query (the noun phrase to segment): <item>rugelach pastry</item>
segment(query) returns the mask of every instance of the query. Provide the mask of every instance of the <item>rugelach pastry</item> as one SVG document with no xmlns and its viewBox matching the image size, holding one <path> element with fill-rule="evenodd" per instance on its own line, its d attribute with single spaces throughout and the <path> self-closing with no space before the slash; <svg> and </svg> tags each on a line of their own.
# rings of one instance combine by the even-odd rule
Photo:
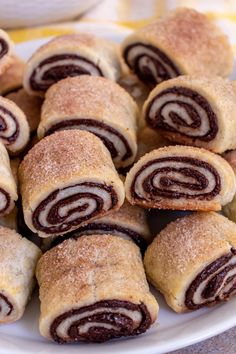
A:
<svg viewBox="0 0 236 354">
<path fill-rule="evenodd" d="M 96 77 L 84 75 L 79 77 L 69 78 L 62 80 L 54 85 L 47 91 L 45 100 L 42 107 L 41 120 L 38 129 L 38 137 L 41 138 L 58 130 L 73 129 L 87 130 L 96 135 L 102 140 L 110 152 L 115 165 L 118 168 L 128 166 L 132 164 L 137 152 L 136 128 L 138 113 L 138 109 L 136 104 L 130 95 L 116 83 L 103 77 Z"/>
<path fill-rule="evenodd" d="M 124 189 L 123 184 L 118 175 L 111 159 L 110 154 L 99 138 L 89 132 L 78 130 L 68 130 L 55 133 L 43 139 L 32 148 L 25 157 L 19 168 L 19 177 L 25 223 L 32 231 L 38 233 L 40 237 L 45 237 L 64 234 L 77 228 L 96 218 L 101 217 L 112 211 L 119 209 L 124 201 Z"/>
<path fill-rule="evenodd" d="M 25 310 L 25 308 L 29 299 L 35 283 L 34 279 L 34 275 L 37 262 L 42 253 L 39 248 L 31 242 L 17 233 L 12 229 L 0 226 L 0 264 L 1 268 L 0 279 L 0 324 L 13 322 L 21 318 Z"/>
<path fill-rule="evenodd" d="M 221 30 L 207 16 L 189 8 L 179 8 L 166 16 L 140 29 L 127 37 L 122 44 L 122 52 L 125 61 L 132 70 L 137 74 L 139 78 L 149 86 L 153 87 L 163 81 L 182 75 L 211 76 L 219 75 L 217 76 L 227 77 L 232 71 L 234 62 L 232 49 L 227 38 Z"/>
<path fill-rule="evenodd" d="M 233 170 L 226 160 L 220 156 L 207 150 L 194 147 L 182 146 L 169 146 L 158 149 L 146 154 L 131 168 L 126 177 L 125 185 L 126 197 L 131 204 L 149 208 L 180 210 L 193 210 L 212 211 L 219 210 L 233 199 L 236 189 L 236 178 Z"/>
<path fill-rule="evenodd" d="M 67 77 L 82 75 L 86 74 L 96 76 L 103 76 L 115 81 L 120 77 L 121 68 L 119 55 L 117 47 L 112 43 L 103 39 L 87 33 L 79 33 L 60 36 L 53 39 L 38 49 L 29 60 L 27 63 L 24 75 L 24 89 L 30 94 L 35 95 L 44 96 L 45 92 L 50 86 L 58 81 Z"/>
<path fill-rule="evenodd" d="M 214 152 L 221 153 L 225 151 L 236 147 L 236 141 L 234 132 L 236 125 L 236 93 L 232 84 L 229 80 L 218 77 L 211 78 L 201 77 L 182 76 L 177 78 L 166 81 L 157 86 L 150 94 L 143 107 L 143 118 L 150 127 L 156 130 L 173 142 L 183 144 L 201 147 L 208 149 Z"/>
<path fill-rule="evenodd" d="M 3 75 L 4 73 L 7 69 L 12 63 L 14 61 L 13 56 L 14 58 L 14 45 L 7 33 L 4 30 L 0 29 L 0 75 Z"/>
<path fill-rule="evenodd" d="M 155 298 L 150 292 L 146 279 L 139 249 L 134 243 L 114 236 L 106 235 L 94 235 L 89 237 L 85 236 L 76 239 L 69 239 L 44 254 L 37 265 L 36 275 L 39 283 L 41 307 L 41 311 L 39 323 L 39 329 L 42 336 L 60 343 L 71 343 L 80 341 L 95 342 L 104 342 L 110 339 L 141 334 L 145 332 L 157 318 L 158 306 Z"/>
<path fill-rule="evenodd" d="M 13 102 L 5 98 L 0 96 L 0 140 L 6 147 L 10 154 L 15 155 L 19 154 L 23 150 L 27 144 L 29 140 L 29 126 L 27 120 L 23 111 Z"/>
<path fill-rule="evenodd" d="M 0 216 L 6 215 L 10 213 L 13 209 L 16 201 L 18 197 L 17 192 L 17 186 L 10 166 L 10 162 L 8 154 L 4 145 L 0 142 Z"/>
<path fill-rule="evenodd" d="M 151 283 L 163 294 L 168 305 L 175 311 L 180 313 L 192 310 L 196 310 L 205 306 L 215 305 L 221 301 L 227 300 L 236 293 L 236 225 L 222 215 L 212 212 L 199 212 L 186 216 L 170 223 L 167 227 L 160 232 L 148 248 L 145 255 L 144 262 L 147 276 Z"/>
<path fill-rule="evenodd" d="M 7 98 L 16 103 L 19 108 L 24 112 L 29 125 L 30 131 L 31 134 L 35 133 L 37 130 L 39 124 L 41 112 L 41 107 L 43 102 L 42 98 L 35 96 L 30 95 L 22 88 L 17 91 L 13 92 L 12 92 L 5 96 Z"/>
<path fill-rule="evenodd" d="M 231 202 L 224 206 L 223 209 L 223 213 L 231 220 L 235 222 L 236 222 L 236 195 L 234 195 L 234 197 Z M 235 175 L 236 173 L 236 150 L 231 150 L 233 151 L 226 152 L 223 157 L 226 159 L 231 166 L 234 171 Z"/>
<path fill-rule="evenodd" d="M 25 64 L 20 58 L 14 55 L 12 59 L 11 65 L 5 70 L 3 74 L 0 75 L 0 93 L 3 97 L 4 96 L 21 88 L 23 83 L 23 75 Z"/>
<path fill-rule="evenodd" d="M 134 242 L 139 247 L 142 252 L 146 249 L 148 244 L 150 243 L 152 239 L 150 231 L 147 220 L 147 216 L 145 210 L 136 206 L 133 206 L 129 203 L 126 200 L 119 210 L 113 212 L 103 217 L 99 218 L 87 223 L 86 225 L 80 227 L 71 233 L 67 234 L 63 237 L 59 236 L 55 239 L 53 239 L 50 245 L 48 244 L 49 247 L 57 244 L 63 241 L 64 238 L 75 237 L 73 238 L 79 237 L 83 235 L 92 235 L 96 234 L 103 235 L 108 234 L 120 237 Z"/>
</svg>

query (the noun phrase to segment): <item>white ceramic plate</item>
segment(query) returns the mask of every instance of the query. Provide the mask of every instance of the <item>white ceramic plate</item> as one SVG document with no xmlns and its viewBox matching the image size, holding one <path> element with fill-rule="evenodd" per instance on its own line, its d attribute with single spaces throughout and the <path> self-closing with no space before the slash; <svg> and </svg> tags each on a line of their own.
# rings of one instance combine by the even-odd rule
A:
<svg viewBox="0 0 236 354">
<path fill-rule="evenodd" d="M 12 28 L 16 28 L 40 25 L 45 24 L 63 21 L 75 18 L 83 13 L 101 1 L 101 0 L 54 0 L 25 0 L 21 1 L 17 0 L 0 0 L 0 11 L 1 15 L 0 20 L 0 27 L 5 29 Z"/>
<path fill-rule="evenodd" d="M 58 354 L 62 353 L 71 354 L 80 352 L 88 354 L 119 354 L 123 353 L 128 354 L 152 354 L 163 353 L 177 349 L 203 340 L 226 330 L 236 325 L 236 297 L 230 301 L 219 305 L 213 308 L 199 310 L 192 313 L 178 315 L 168 308 L 163 299 L 160 295 L 157 296 L 160 307 L 160 311 L 157 323 L 145 334 L 132 338 L 113 341 L 103 344 L 87 344 L 67 345 L 61 346 L 47 341 L 42 338 L 38 331 L 39 304 L 37 294 L 35 294 L 27 309 L 23 318 L 15 324 L 0 326 L 0 353 L 17 354 L 26 354 L 30 353 L 39 354 Z M 92 26 L 96 34 L 100 34 L 105 37 L 119 42 L 129 31 L 123 31 L 112 26 Z M 48 40 L 43 39 L 22 43 L 17 46 L 17 53 L 25 59 L 40 45 Z M 173 212 L 161 212 L 156 217 L 156 222 L 158 225 L 158 219 L 163 221 L 163 214 L 165 223 L 177 215 Z M 86 25 L 83 23 L 83 30 L 87 30 Z M 87 28 L 91 31 L 91 25 Z"/>
</svg>

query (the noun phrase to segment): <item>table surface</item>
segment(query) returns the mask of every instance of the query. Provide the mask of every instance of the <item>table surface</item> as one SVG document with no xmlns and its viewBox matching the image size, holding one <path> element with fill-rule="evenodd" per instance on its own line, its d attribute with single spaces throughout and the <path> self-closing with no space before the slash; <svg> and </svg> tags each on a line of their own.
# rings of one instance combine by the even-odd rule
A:
<svg viewBox="0 0 236 354">
<path fill-rule="evenodd" d="M 223 354 L 235 354 L 236 352 L 236 327 L 233 327 L 233 328 L 217 336 L 211 338 L 207 340 L 188 347 L 169 353 L 167 354 Z"/>
</svg>

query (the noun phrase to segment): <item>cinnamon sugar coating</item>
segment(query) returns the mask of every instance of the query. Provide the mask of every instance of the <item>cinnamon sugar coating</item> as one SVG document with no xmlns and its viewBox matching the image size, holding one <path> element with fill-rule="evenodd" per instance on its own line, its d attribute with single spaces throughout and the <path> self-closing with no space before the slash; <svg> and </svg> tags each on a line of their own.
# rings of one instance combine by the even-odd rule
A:
<svg viewBox="0 0 236 354">
<path fill-rule="evenodd" d="M 137 151 L 136 132 L 136 128 L 138 112 L 137 106 L 129 94 L 122 88 L 114 82 L 105 78 L 85 75 L 69 78 L 63 80 L 51 86 L 47 92 L 42 108 L 41 120 L 38 129 L 38 137 L 41 138 L 59 126 L 57 129 L 66 129 L 70 128 L 75 129 L 84 129 L 93 132 L 100 137 L 104 137 L 104 141 L 108 148 L 112 145 L 111 150 L 116 152 L 113 156 L 115 166 L 118 168 L 127 166 L 133 163 Z M 121 140 L 125 138 L 125 143 Z M 129 156 L 125 156 L 129 151 Z M 66 126 L 67 123 L 72 125 Z M 109 129 L 113 129 L 111 133 Z"/>
<path fill-rule="evenodd" d="M 183 303 L 186 289 L 199 272 L 212 262 L 222 256 L 229 253 L 231 250 L 236 248 L 236 225 L 223 216 L 213 212 L 196 212 L 196 213 L 183 217 L 172 222 L 158 234 L 146 252 L 144 262 L 147 275 L 152 284 L 162 292 L 167 302 L 175 311 L 180 312 L 188 310 Z"/>
<path fill-rule="evenodd" d="M 32 56 L 27 63 L 24 75 L 23 85 L 28 94 L 41 96 L 43 97 L 45 92 L 40 89 L 37 90 L 32 87 L 32 75 L 34 75 L 35 70 L 41 70 L 41 65 L 45 60 L 53 58 L 57 61 L 56 57 L 65 55 L 66 56 L 75 55 L 82 59 L 90 63 L 100 70 L 103 76 L 115 81 L 121 76 L 121 62 L 117 46 L 111 42 L 103 39 L 92 34 L 80 32 L 76 33 L 59 36 L 54 38 L 39 48 Z"/>
<path fill-rule="evenodd" d="M 57 316 L 72 308 L 82 308 L 104 300 L 116 300 L 127 301 L 136 304 L 145 304 L 149 312 L 152 324 L 157 317 L 158 307 L 156 300 L 150 292 L 145 276 L 140 252 L 137 246 L 131 242 L 111 235 L 93 235 L 89 237 L 83 236 L 76 240 L 72 239 L 67 240 L 45 253 L 38 263 L 36 275 L 39 282 L 41 306 L 40 327 L 40 333 L 50 339 L 50 325 Z"/>
<path fill-rule="evenodd" d="M 24 158 L 19 168 L 19 176 L 25 221 L 30 229 L 35 232 L 36 230 L 33 224 L 33 214 L 41 202 L 47 199 L 48 196 L 55 191 L 61 191 L 65 188 L 85 183 L 99 184 L 98 186 L 114 190 L 116 197 L 115 201 L 111 200 L 113 206 L 111 210 L 106 210 L 106 212 L 114 210 L 118 209 L 123 203 L 124 199 L 124 192 L 123 185 L 117 173 L 113 164 L 109 153 L 99 138 L 89 132 L 76 130 L 67 130 L 55 133 L 43 139 L 32 148 Z M 51 236 L 43 231 L 38 231 L 41 237 Z M 102 209 L 100 217 L 106 213 Z M 72 230 L 79 226 L 74 225 Z M 57 234 L 62 234 L 58 230 Z"/>
<path fill-rule="evenodd" d="M 127 120 L 127 129 L 133 130 L 136 125 L 136 121 L 138 109 L 136 104 L 130 95 L 120 86 L 111 80 L 101 77 L 96 77 L 85 75 L 64 79 L 50 87 L 46 94 L 45 100 L 42 109 L 41 126 L 46 121 L 59 116 L 67 118 L 75 116 L 87 118 L 94 117 L 94 118 L 101 117 L 105 120 L 109 118 L 118 124 L 123 124 L 124 125 Z M 40 137 L 42 137 L 42 133 L 41 131 Z"/>
<path fill-rule="evenodd" d="M 226 36 L 207 16 L 192 9 L 186 8 L 178 8 L 170 13 L 166 16 L 144 27 L 127 37 L 122 45 L 123 51 L 131 44 L 139 43 L 150 44 L 164 52 L 168 57 L 177 67 L 181 74 L 186 74 L 204 76 L 209 76 L 218 75 L 224 77 L 229 75 L 233 68 L 233 51 Z"/>
<path fill-rule="evenodd" d="M 37 143 L 28 153 L 24 158 L 19 168 L 19 176 L 21 184 L 21 189 L 22 193 L 33 197 L 36 185 L 39 190 L 46 185 L 51 188 L 61 181 L 69 179 L 75 175 L 81 175 L 86 172 L 87 176 L 94 176 L 96 172 L 102 170 L 104 175 L 104 179 L 106 179 L 105 170 L 109 175 L 108 171 L 111 170 L 110 174 L 116 175 L 115 169 L 108 151 L 96 136 L 90 133 L 85 131 L 70 130 L 66 131 L 57 132 L 52 135 L 45 138 Z M 27 187 L 24 185 L 27 181 Z"/>
</svg>

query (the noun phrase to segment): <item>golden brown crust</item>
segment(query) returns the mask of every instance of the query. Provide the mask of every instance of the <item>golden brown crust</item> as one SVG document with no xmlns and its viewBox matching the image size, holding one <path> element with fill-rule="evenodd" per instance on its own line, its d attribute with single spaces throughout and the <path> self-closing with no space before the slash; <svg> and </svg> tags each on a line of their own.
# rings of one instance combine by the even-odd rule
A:
<svg viewBox="0 0 236 354">
<path fill-rule="evenodd" d="M 166 16 L 148 25 L 126 38 L 123 44 L 123 51 L 131 44 L 139 42 L 153 45 L 163 51 L 177 67 L 181 74 L 200 75 L 218 75 L 224 77 L 228 76 L 233 67 L 233 53 L 229 43 L 228 39 L 220 29 L 210 20 L 204 14 L 200 13 L 195 10 L 187 8 L 179 8 Z"/>
<path fill-rule="evenodd" d="M 65 181 L 73 175 L 81 175 L 85 173 L 89 176 L 95 176 L 103 167 L 103 174 L 106 175 L 105 170 L 109 175 L 108 170 L 115 174 L 114 166 L 107 150 L 97 137 L 90 133 L 83 131 L 70 130 L 68 131 L 57 132 L 52 135 L 45 138 L 36 144 L 28 153 L 24 158 L 19 168 L 19 176 L 21 184 L 21 193 L 25 196 L 24 200 L 29 200 L 34 195 L 35 187 L 39 190 L 47 185 L 47 189 L 56 185 L 61 181 Z"/>
<path fill-rule="evenodd" d="M 44 121 L 59 115 L 63 118 L 70 117 L 74 115 L 85 118 L 94 117 L 104 117 L 104 120 L 109 119 L 118 120 L 118 124 L 127 125 L 127 129 L 134 129 L 136 123 L 137 111 L 137 106 L 132 98 L 124 89 L 114 82 L 102 77 L 96 77 L 85 75 L 64 79 L 50 87 L 46 94 L 45 100 L 42 109 L 41 123 L 43 126 Z M 128 118 L 126 123 L 125 119 L 126 115 Z"/>
<path fill-rule="evenodd" d="M 37 53 L 48 53 L 50 48 L 50 51 L 53 51 L 53 49 L 61 48 L 65 46 L 70 47 L 78 47 L 79 45 L 83 47 L 90 48 L 95 51 L 101 51 L 101 47 L 106 47 L 107 51 L 113 51 L 115 45 L 111 42 L 96 36 L 90 33 L 80 32 L 81 33 L 67 34 L 59 36 L 58 36 L 49 41 L 45 44 L 40 47 L 33 55 L 32 58 L 37 56 Z"/>
<path fill-rule="evenodd" d="M 76 55 L 81 57 L 98 67 L 103 76 L 115 81 L 121 76 L 121 64 L 117 46 L 112 43 L 94 35 L 88 33 L 84 33 L 80 33 L 64 35 L 56 37 L 38 49 L 29 60 L 26 66 L 23 83 L 24 87 L 29 94 L 43 96 L 45 92 L 32 88 L 31 81 L 31 75 L 38 66 L 43 61 L 59 55 Z"/>
<path fill-rule="evenodd" d="M 53 192 L 68 187 L 82 183 L 97 183 L 108 187 L 114 189 L 117 199 L 113 206 L 115 211 L 123 204 L 124 196 L 123 185 L 117 173 L 113 164 L 109 153 L 99 138 L 89 132 L 77 130 L 67 130 L 55 133 L 43 139 L 32 148 L 25 157 L 19 168 L 19 175 L 20 185 L 23 202 L 24 215 L 27 225 L 35 232 L 35 228 L 32 223 L 32 214 L 41 202 L 42 202 Z M 106 213 L 102 208 L 101 216 Z M 45 237 L 42 231 L 39 236 Z"/>
<path fill-rule="evenodd" d="M 37 130 L 40 119 L 41 112 L 41 108 L 43 101 L 40 97 L 38 97 L 30 96 L 24 89 L 20 89 L 20 90 L 8 94 L 6 97 L 7 98 L 16 103 L 22 110 L 24 112 L 30 128 L 30 132 L 32 133 L 36 131 Z"/>
<path fill-rule="evenodd" d="M 154 322 L 157 316 L 158 306 L 155 299 L 151 294 L 145 276 L 140 253 L 138 247 L 129 241 L 125 240 L 109 235 L 94 235 L 89 237 L 83 236 L 76 240 L 70 239 L 65 241 L 44 254 L 38 263 L 36 275 L 40 286 L 41 313 L 40 320 L 40 331 L 43 336 L 50 337 L 49 329 L 52 322 L 57 316 L 70 308 L 81 308 L 105 300 L 114 300 L 129 301 L 135 304 L 139 304 L 143 303 L 147 308 L 151 317 L 151 322 Z"/>
<path fill-rule="evenodd" d="M 148 278 L 164 295 L 168 303 L 175 311 L 180 312 L 188 310 L 182 300 L 185 292 L 189 285 L 199 272 L 212 262 L 223 255 L 228 254 L 232 248 L 236 248 L 236 225 L 223 216 L 213 212 L 198 212 L 179 219 L 169 224 L 166 228 L 161 231 L 148 248 L 145 255 L 144 262 Z"/>
<path fill-rule="evenodd" d="M 137 106 L 129 94 L 122 88 L 114 82 L 105 78 L 85 75 L 69 78 L 63 80 L 51 86 L 47 92 L 42 108 L 41 120 L 38 129 L 38 137 L 41 138 L 55 129 L 69 129 L 63 124 L 76 122 L 68 128 L 77 129 L 84 129 L 90 131 L 100 137 L 104 137 L 104 141 L 111 153 L 115 150 L 113 155 L 114 163 L 117 168 L 127 166 L 133 163 L 137 151 L 136 132 L 136 123 L 138 112 Z M 125 138 L 125 143 L 121 140 Z M 59 127 L 62 123 L 62 128 Z"/>
</svg>

